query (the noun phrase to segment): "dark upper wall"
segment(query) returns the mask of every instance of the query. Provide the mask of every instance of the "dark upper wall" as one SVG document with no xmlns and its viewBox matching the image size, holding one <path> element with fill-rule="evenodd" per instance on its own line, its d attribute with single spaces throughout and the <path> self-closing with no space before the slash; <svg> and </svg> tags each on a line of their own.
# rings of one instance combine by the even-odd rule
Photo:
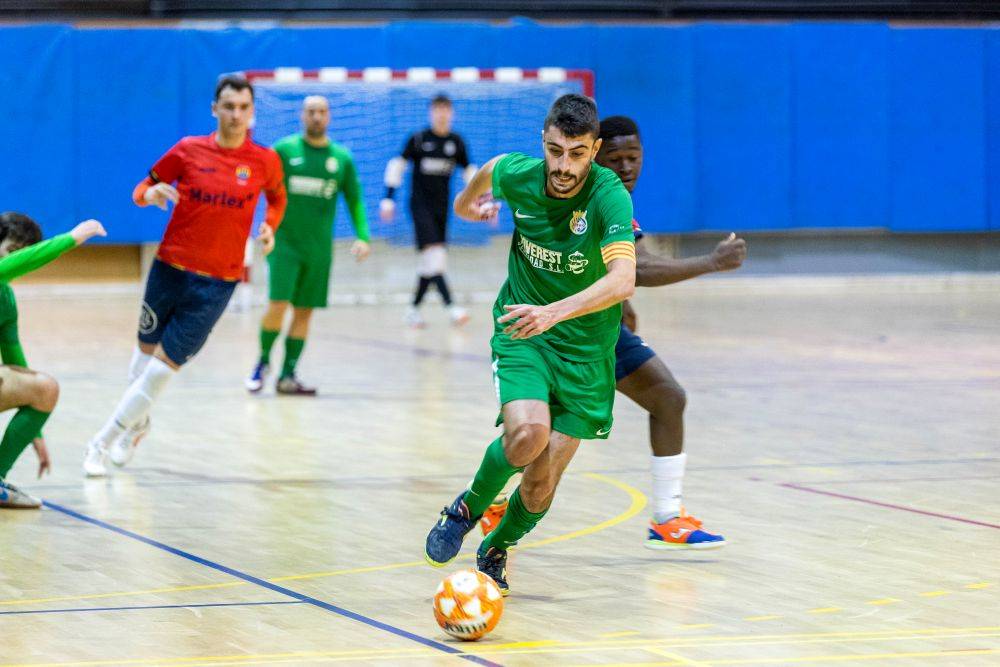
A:
<svg viewBox="0 0 1000 667">
<path fill-rule="evenodd" d="M 596 72 L 596 95 L 602 114 L 625 113 L 639 120 L 647 150 L 647 166 L 635 197 L 637 213 L 648 231 L 777 230 L 794 228 L 873 227 L 905 231 L 1000 231 L 1000 30 L 968 27 L 894 27 L 879 23 L 827 23 L 549 26 L 518 20 L 510 24 L 406 22 L 355 27 L 231 29 L 80 29 L 56 25 L 0 28 L 0 163 L 0 208 L 32 211 L 52 233 L 87 215 L 106 220 L 114 241 L 157 240 L 165 219 L 131 206 L 130 190 L 157 156 L 184 134 L 209 132 L 213 122 L 208 112 L 210 93 L 218 72 L 292 65 L 310 68 L 333 65 L 351 67 L 557 66 L 590 68 Z"/>
</svg>

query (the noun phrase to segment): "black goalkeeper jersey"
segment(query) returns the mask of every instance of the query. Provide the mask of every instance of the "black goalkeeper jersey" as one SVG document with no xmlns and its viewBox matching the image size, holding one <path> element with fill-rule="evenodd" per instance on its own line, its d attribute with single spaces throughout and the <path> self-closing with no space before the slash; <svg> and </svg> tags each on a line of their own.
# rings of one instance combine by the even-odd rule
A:
<svg viewBox="0 0 1000 667">
<path fill-rule="evenodd" d="M 450 207 L 450 180 L 456 165 L 463 168 L 468 166 L 470 162 L 464 141 L 458 134 L 450 133 L 444 137 L 436 135 L 429 128 L 415 133 L 406 141 L 401 157 L 413 163 L 411 207 L 415 209 L 421 209 L 435 216 L 446 215 Z"/>
</svg>

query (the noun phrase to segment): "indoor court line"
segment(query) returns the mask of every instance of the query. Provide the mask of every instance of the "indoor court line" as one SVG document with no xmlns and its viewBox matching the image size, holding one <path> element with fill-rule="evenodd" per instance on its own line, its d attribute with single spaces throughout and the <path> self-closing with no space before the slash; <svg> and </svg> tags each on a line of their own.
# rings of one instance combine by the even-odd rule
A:
<svg viewBox="0 0 1000 667">
<path fill-rule="evenodd" d="M 582 473 L 583 477 L 608 484 L 622 490 L 629 496 L 630 504 L 628 508 L 616 516 L 599 523 L 571 532 L 520 545 L 515 550 L 531 549 L 591 535 L 629 520 L 642 511 L 647 503 L 646 496 L 636 488 L 607 476 L 596 473 Z M 140 590 L 126 591 L 70 596 L 58 596 L 43 598 L 0 600 L 0 606 L 9 606 L 55 602 L 64 602 L 189 591 L 227 588 L 246 585 L 247 581 L 234 581 Z M 323 578 L 383 571 L 427 565 L 423 559 L 399 563 L 275 577 L 265 580 L 272 583 Z M 473 552 L 457 556 L 456 560 L 468 560 L 474 557 Z"/>
<path fill-rule="evenodd" d="M 786 482 L 776 484 L 780 487 L 864 503 L 884 508 L 891 509 L 958 522 L 996 529 L 1000 529 L 1000 525 L 990 523 L 953 515 L 944 514 L 870 499 L 813 488 L 793 483 Z"/>
<path fill-rule="evenodd" d="M 467 653 L 437 641 L 426 638 L 377 620 L 264 580 L 176 548 L 166 544 L 88 516 L 49 501 L 44 501 L 45 506 L 82 521 L 140 542 L 234 577 L 306 603 L 349 619 L 418 643 L 441 652 L 453 655 L 472 662 L 493 667 L 498 667 L 497 664 L 475 655 Z"/>
<path fill-rule="evenodd" d="M 1000 626 L 983 628 L 936 628 L 894 631 L 871 631 L 816 633 L 792 633 L 784 635 L 713 635 L 655 640 L 640 639 L 617 642 L 548 640 L 477 645 L 477 654 L 497 656 L 548 655 L 597 651 L 631 651 L 652 649 L 661 650 L 712 647 L 779 646 L 809 644 L 838 644 L 866 642 L 1000 637 Z M 49 663 L 22 663 L 0 667 L 96 667 L 156 665 L 164 667 L 275 664 L 306 661 L 331 662 L 432 657 L 440 654 L 428 648 L 406 649 L 365 649 L 224 655 Z M 1000 653 L 1000 649 L 945 650 L 920 652 L 881 652 L 877 654 L 841 654 L 779 658 L 717 658 L 692 661 L 704 665 L 754 664 L 837 661 L 846 661 L 859 656 L 863 659 L 979 655 Z M 606 663 L 623 666 L 680 664 L 660 662 L 633 662 L 629 663 Z"/>
<path fill-rule="evenodd" d="M 1000 649 L 971 649 L 956 651 L 916 652 L 881 653 L 877 654 L 826 655 L 794 657 L 796 658 L 764 658 L 703 660 L 697 663 L 704 666 L 794 664 L 854 661 L 886 660 L 910 658 L 952 658 L 970 656 L 991 655 L 1000 653 Z M 693 663 L 674 661 L 667 662 L 659 661 L 655 662 L 612 663 L 603 664 L 586 663 L 586 667 L 682 667 Z"/>
<path fill-rule="evenodd" d="M 56 609 L 0 611 L 0 616 L 19 615 L 46 614 L 121 611 L 203 608 L 269 606 L 306 604 L 298 600 L 286 601 L 279 601 L 198 603 L 186 604 L 104 607 L 92 607 Z"/>
</svg>

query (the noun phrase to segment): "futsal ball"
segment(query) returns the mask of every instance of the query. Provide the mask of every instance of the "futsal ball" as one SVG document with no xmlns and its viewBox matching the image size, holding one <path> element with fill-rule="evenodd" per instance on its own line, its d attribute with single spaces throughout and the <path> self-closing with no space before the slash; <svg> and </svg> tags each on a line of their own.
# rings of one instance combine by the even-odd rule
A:
<svg viewBox="0 0 1000 667">
<path fill-rule="evenodd" d="M 457 571 L 445 578 L 439 585 L 434 596 L 433 603 L 435 617 L 441 628 L 451 636 L 468 641 L 479 639 L 493 630 L 499 621 L 503 612 L 504 602 L 501 592 L 492 578 L 481 572 L 471 569 Z"/>
</svg>

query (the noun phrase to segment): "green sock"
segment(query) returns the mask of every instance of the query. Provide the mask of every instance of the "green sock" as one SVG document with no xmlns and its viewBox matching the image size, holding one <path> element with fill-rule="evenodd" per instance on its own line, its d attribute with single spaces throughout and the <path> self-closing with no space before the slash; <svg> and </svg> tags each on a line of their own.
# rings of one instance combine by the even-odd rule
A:
<svg viewBox="0 0 1000 667">
<path fill-rule="evenodd" d="M 518 468 L 510 464 L 504 452 L 502 437 L 493 441 L 487 449 L 470 488 L 465 497 L 465 502 L 469 509 L 471 518 L 481 516 L 515 473 L 523 471 L 523 467 Z"/>
<path fill-rule="evenodd" d="M 268 330 L 261 327 L 260 334 L 260 340 L 261 350 L 260 363 L 266 364 L 270 364 L 270 354 L 273 346 L 280 334 L 280 330 Z"/>
<path fill-rule="evenodd" d="M 23 450 L 37 437 L 42 427 L 49 417 L 50 413 L 40 411 L 25 405 L 19 409 L 9 423 L 0 443 L 0 478 L 5 478 Z"/>
<path fill-rule="evenodd" d="M 289 336 L 285 341 L 285 355 L 284 362 L 281 374 L 281 378 L 292 377 L 294 374 L 295 368 L 302 353 L 305 343 L 305 339 L 297 338 L 293 338 Z"/>
<path fill-rule="evenodd" d="M 527 510 L 522 501 L 519 486 L 510 499 L 507 511 L 497 527 L 483 542 L 481 549 L 487 550 L 491 547 L 505 550 L 514 545 L 525 535 L 532 530 L 546 513 L 548 509 L 538 513 L 533 513 Z"/>
</svg>

